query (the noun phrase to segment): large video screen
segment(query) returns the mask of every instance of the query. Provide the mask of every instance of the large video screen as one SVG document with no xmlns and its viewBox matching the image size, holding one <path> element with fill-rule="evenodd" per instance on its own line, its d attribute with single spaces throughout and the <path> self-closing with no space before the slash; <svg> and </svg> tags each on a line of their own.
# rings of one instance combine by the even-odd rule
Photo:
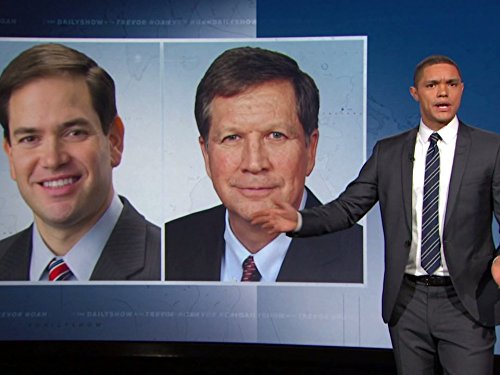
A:
<svg viewBox="0 0 500 375">
<path fill-rule="evenodd" d="M 320 96 L 318 149 L 313 170 L 306 182 L 307 194 L 323 202 L 333 199 L 357 173 L 366 156 L 366 36 L 330 38 L 169 40 L 165 39 L 141 41 L 126 40 L 64 39 L 5 39 L 0 41 L 2 69 L 23 50 L 40 43 L 57 42 L 85 53 L 111 74 L 116 83 L 118 112 L 125 126 L 125 141 L 122 162 L 114 171 L 114 185 L 117 193 L 127 198 L 149 221 L 163 228 L 165 223 L 222 204 L 206 171 L 194 115 L 194 104 L 197 85 L 214 59 L 225 51 L 240 47 L 257 47 L 282 53 L 292 58 L 316 83 Z M 342 275 L 327 279 L 320 277 L 320 267 L 307 269 L 308 274 L 319 274 L 303 283 L 301 278 L 253 283 L 196 279 L 174 281 L 167 271 L 169 250 L 162 240 L 161 280 L 144 282 L 136 281 L 74 281 L 56 285 L 42 281 L 4 281 L 0 288 L 3 302 L 0 315 L 0 339 L 19 340 L 48 339 L 95 340 L 197 341 L 370 346 L 387 345 L 385 329 L 377 313 L 380 296 L 380 283 L 370 281 L 379 273 L 377 264 L 370 264 L 366 251 L 371 241 L 368 221 L 364 220 L 357 225 L 356 239 L 339 245 L 334 237 L 327 245 L 309 241 L 309 247 L 325 247 L 344 268 Z M 27 228 L 33 220 L 31 211 L 24 202 L 10 176 L 8 157 L 2 152 L 0 164 L 1 239 Z M 289 249 L 300 246 L 293 241 Z M 194 229 L 184 235 L 193 236 Z M 163 240 L 169 235 L 163 231 Z"/>
</svg>

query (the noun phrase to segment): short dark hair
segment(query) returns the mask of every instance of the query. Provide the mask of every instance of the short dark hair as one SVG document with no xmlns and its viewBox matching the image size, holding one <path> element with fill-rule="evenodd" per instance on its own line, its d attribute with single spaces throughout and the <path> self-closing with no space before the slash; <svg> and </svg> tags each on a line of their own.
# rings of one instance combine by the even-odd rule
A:
<svg viewBox="0 0 500 375">
<path fill-rule="evenodd" d="M 61 75 L 80 76 L 85 79 L 89 89 L 94 109 L 99 117 L 104 134 L 108 134 L 112 122 L 117 114 L 114 82 L 110 75 L 93 60 L 84 54 L 76 50 L 60 44 L 49 43 L 37 45 L 26 50 L 21 53 L 9 63 L 0 76 L 0 122 L 4 130 L 4 136 L 10 144 L 9 127 L 9 118 L 8 107 L 11 96 L 14 91 L 36 79 Z"/>
<path fill-rule="evenodd" d="M 459 66 L 450 58 L 444 55 L 432 55 L 427 57 L 417 64 L 414 73 L 413 80 L 413 84 L 415 88 L 423 73 L 423 71 L 426 67 L 438 64 L 448 64 L 454 66 L 457 70 L 461 80 L 462 77 Z"/>
<path fill-rule="evenodd" d="M 319 98 L 319 91 L 313 79 L 307 74 L 301 71 L 296 61 L 282 53 L 255 47 L 240 47 L 225 51 L 214 60 L 204 75 L 197 88 L 195 106 L 195 116 L 199 132 L 203 139 L 207 139 L 210 128 L 211 114 L 211 104 L 216 96 L 231 97 L 239 94 L 251 87 L 270 81 L 288 81 L 293 85 L 297 106 L 297 114 L 305 132 L 307 141 L 314 130 L 318 128 Z"/>
</svg>

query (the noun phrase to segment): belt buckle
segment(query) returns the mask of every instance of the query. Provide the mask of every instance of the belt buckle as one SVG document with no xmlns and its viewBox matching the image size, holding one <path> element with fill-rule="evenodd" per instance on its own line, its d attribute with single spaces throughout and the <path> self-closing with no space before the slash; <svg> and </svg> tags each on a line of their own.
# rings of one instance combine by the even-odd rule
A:
<svg viewBox="0 0 500 375">
<path fill-rule="evenodd" d="M 425 285 L 428 286 L 433 286 L 438 285 L 439 279 L 437 276 L 433 275 L 429 275 L 424 278 Z"/>
<path fill-rule="evenodd" d="M 434 275 L 430 275 L 425 279 L 426 285 L 427 286 L 444 286 L 449 285 L 449 279 L 446 277 Z"/>
</svg>

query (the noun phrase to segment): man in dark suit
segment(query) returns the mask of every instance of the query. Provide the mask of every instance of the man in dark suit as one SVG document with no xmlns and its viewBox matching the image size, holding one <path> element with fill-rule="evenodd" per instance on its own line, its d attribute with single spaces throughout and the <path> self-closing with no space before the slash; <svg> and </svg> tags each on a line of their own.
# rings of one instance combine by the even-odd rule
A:
<svg viewBox="0 0 500 375">
<path fill-rule="evenodd" d="M 378 200 L 380 204 L 385 241 L 385 268 L 382 317 L 389 327 L 399 374 L 428 374 L 441 373 L 440 367 L 450 374 L 492 374 L 495 336 L 499 291 L 492 277 L 500 278 L 500 270 L 491 263 L 498 253 L 492 239 L 491 223 L 493 214 L 498 218 L 500 213 L 500 139 L 498 135 L 468 126 L 456 118 L 464 86 L 458 66 L 448 56 L 429 56 L 417 65 L 410 94 L 420 104 L 421 122 L 419 127 L 378 142 L 359 175 L 338 198 L 326 205 L 297 213 L 289 204 L 277 202 L 277 208 L 262 211 L 254 215 L 253 223 L 260 224 L 270 232 L 291 231 L 293 236 L 308 236 L 331 232 L 349 227 L 366 214 Z"/>
<path fill-rule="evenodd" d="M 165 225 L 166 280 L 332 282 L 363 283 L 363 252 L 362 229 L 359 225 L 321 239 L 291 239 L 283 235 L 270 235 L 260 228 L 250 223 L 253 213 L 271 206 L 275 199 L 285 200 L 298 209 L 318 205 L 319 201 L 304 187 L 305 179 L 313 170 L 319 134 L 318 129 L 319 94 L 314 81 L 289 57 L 276 52 L 258 48 L 242 47 L 226 51 L 213 62 L 198 85 L 195 107 L 195 114 L 200 135 L 199 141 L 207 172 L 223 205 L 169 222 Z"/>
<path fill-rule="evenodd" d="M 226 209 L 222 204 L 213 208 L 180 218 L 167 224 L 167 234 L 166 239 L 167 257 L 166 274 L 168 280 L 213 281 L 219 281 L 221 277 L 221 265 L 226 249 L 224 238 Z M 342 231 L 319 237 L 293 239 L 289 246 L 275 281 L 290 282 L 323 282 L 356 283 L 362 282 L 363 278 L 362 226 L 356 225 L 352 230 Z M 317 206 L 321 202 L 307 189 L 308 196 L 305 208 Z"/>
<path fill-rule="evenodd" d="M 42 44 L 24 51 L 7 66 L 0 77 L 0 121 L 4 129 L 4 148 L 9 160 L 11 176 L 16 183 L 23 198 L 33 212 L 35 222 L 29 228 L 0 242 L 0 280 L 78 280 L 160 280 L 160 229 L 147 221 L 126 199 L 117 195 L 113 189 L 112 170 L 120 164 L 123 148 L 124 126 L 117 114 L 113 79 L 89 57 L 75 50 L 59 44 Z"/>
</svg>

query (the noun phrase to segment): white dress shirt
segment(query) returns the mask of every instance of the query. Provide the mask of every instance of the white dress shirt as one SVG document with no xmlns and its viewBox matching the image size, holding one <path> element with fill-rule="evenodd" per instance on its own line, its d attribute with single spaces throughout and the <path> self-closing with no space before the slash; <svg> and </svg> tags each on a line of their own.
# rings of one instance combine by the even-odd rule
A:
<svg viewBox="0 0 500 375">
<path fill-rule="evenodd" d="M 237 282 L 241 281 L 243 271 L 242 266 L 243 262 L 248 256 L 252 255 L 257 268 L 262 276 L 261 282 L 274 282 L 277 278 L 292 239 L 283 233 L 278 236 L 263 248 L 254 254 L 248 251 L 244 246 L 237 238 L 231 229 L 229 222 L 229 216 L 226 209 L 224 238 L 225 242 L 225 253 L 221 263 L 221 281 L 232 282 Z M 300 209 L 304 208 L 308 193 L 304 190 L 302 199 Z"/>
<path fill-rule="evenodd" d="M 426 271 L 421 267 L 421 234 L 423 193 L 425 169 L 426 155 L 430 143 L 429 138 L 434 131 L 429 128 L 421 121 L 415 146 L 413 166 L 412 199 L 412 240 L 409 258 L 405 273 L 416 275 L 427 275 Z M 442 264 L 434 274 L 440 276 L 447 276 L 449 275 L 443 250 L 443 238 L 442 238 L 450 180 L 452 171 L 457 136 L 459 123 L 456 115 L 452 121 L 437 132 L 441 138 L 437 143 L 440 159 L 439 200 L 439 230 L 441 241 L 441 256 Z"/>
<path fill-rule="evenodd" d="M 122 211 L 123 205 L 116 193 L 110 205 L 103 215 L 96 223 L 70 250 L 65 256 L 55 258 L 63 258 L 73 275 L 67 280 L 80 281 L 89 281 L 91 275 L 108 239 L 116 224 Z M 50 250 L 43 240 L 35 223 L 33 228 L 32 243 L 32 252 L 30 268 L 30 281 L 40 281 L 48 280 L 48 272 L 47 267 L 50 261 L 55 257 L 54 253 Z"/>
</svg>

